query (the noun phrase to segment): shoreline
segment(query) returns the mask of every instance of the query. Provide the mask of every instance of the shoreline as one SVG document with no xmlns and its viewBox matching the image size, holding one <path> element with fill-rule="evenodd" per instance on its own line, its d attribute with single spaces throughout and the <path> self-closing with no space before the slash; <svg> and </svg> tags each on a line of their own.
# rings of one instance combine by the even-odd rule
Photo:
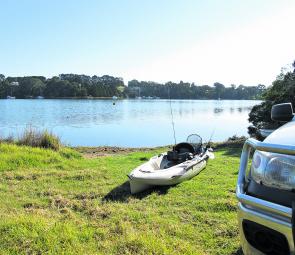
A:
<svg viewBox="0 0 295 255">
<path fill-rule="evenodd" d="M 139 148 L 133 147 L 135 148 L 129 147 L 108 146 L 100 146 L 90 147 L 86 146 L 70 147 L 72 149 L 77 151 L 87 158 L 92 158 L 104 156 L 119 154 L 125 154 L 133 152 L 147 152 L 160 149 L 167 150 L 167 148 L 172 148 L 172 145 L 166 145 L 168 146 L 148 147 L 137 147 Z"/>
<path fill-rule="evenodd" d="M 166 146 L 146 147 L 130 147 L 108 146 L 88 146 L 68 147 L 80 153 L 85 157 L 88 158 L 92 158 L 104 156 L 115 155 L 125 154 L 133 152 L 149 152 L 151 151 L 163 149 L 163 151 L 168 150 L 173 148 L 173 145 L 164 145 Z M 237 139 L 229 140 L 222 142 L 213 142 L 211 143 L 211 147 L 215 150 L 217 150 L 227 148 L 241 148 L 243 145 L 246 139 L 246 137 L 238 137 Z"/>
<path fill-rule="evenodd" d="M 68 100 L 81 99 L 90 100 L 94 99 L 109 100 L 115 100 L 113 101 L 122 100 L 134 100 L 138 101 L 145 100 L 152 100 L 150 101 L 159 100 L 170 100 L 169 98 L 160 98 L 154 99 L 144 98 L 140 99 L 134 98 L 118 97 L 117 99 L 113 99 L 112 97 L 49 97 L 47 98 L 45 97 L 41 99 L 37 98 L 15 98 L 11 99 L 5 98 L 0 98 L 0 100 L 42 100 L 46 99 L 46 100 L 65 99 L 70 99 Z M 185 98 L 171 98 L 171 100 L 197 100 L 203 101 L 207 100 L 214 101 L 264 101 L 261 99 L 225 99 L 227 98 L 222 99 L 202 98 L 197 99 Z"/>
</svg>

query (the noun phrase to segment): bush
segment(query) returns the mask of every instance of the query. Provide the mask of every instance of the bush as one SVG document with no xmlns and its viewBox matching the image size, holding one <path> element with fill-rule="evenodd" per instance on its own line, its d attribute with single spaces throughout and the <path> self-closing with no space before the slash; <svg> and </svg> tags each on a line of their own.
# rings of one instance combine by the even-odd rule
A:
<svg viewBox="0 0 295 255">
<path fill-rule="evenodd" d="M 218 143 L 213 143 L 213 146 L 211 146 L 215 149 L 228 148 L 242 148 L 244 144 L 247 139 L 247 137 L 243 136 L 238 136 L 234 135 L 234 136 L 228 138 L 226 141 Z"/>
<path fill-rule="evenodd" d="M 0 139 L 0 143 L 14 143 L 14 139 L 12 135 L 10 135 L 6 137 L 2 137 L 1 135 Z"/>
<path fill-rule="evenodd" d="M 26 129 L 16 142 L 19 145 L 24 145 L 34 147 L 46 148 L 48 149 L 59 150 L 62 145 L 60 139 L 55 135 L 47 131 L 48 130 L 42 131 L 38 131 L 31 128 L 27 129 Z"/>
<path fill-rule="evenodd" d="M 272 129 L 278 128 L 283 123 L 276 122 L 271 119 L 271 107 L 275 104 L 291 102 L 294 108 L 295 104 L 295 70 L 292 70 L 284 74 L 280 74 L 277 78 L 267 90 L 264 95 L 263 98 L 265 101 L 258 105 L 254 106 L 249 114 L 249 121 L 253 124 L 255 128 L 251 127 L 248 129 L 250 135 L 254 135 L 258 132 L 254 131 L 261 128 Z M 295 61 L 293 67 L 295 68 Z"/>
</svg>

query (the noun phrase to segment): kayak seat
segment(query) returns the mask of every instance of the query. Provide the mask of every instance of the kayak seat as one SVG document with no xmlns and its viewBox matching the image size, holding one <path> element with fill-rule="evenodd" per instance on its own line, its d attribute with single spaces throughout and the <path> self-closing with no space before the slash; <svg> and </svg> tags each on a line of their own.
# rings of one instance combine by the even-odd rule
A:
<svg viewBox="0 0 295 255">
<path fill-rule="evenodd" d="M 184 152 L 180 153 L 176 151 L 168 151 L 167 154 L 167 160 L 173 162 L 180 163 L 185 161 L 191 158 L 192 153 L 188 152 Z"/>
<path fill-rule="evenodd" d="M 174 151 L 177 151 L 178 153 L 182 153 L 186 152 L 193 153 L 193 154 L 197 152 L 196 151 L 193 145 L 190 144 L 185 142 L 183 142 L 178 144 L 174 147 Z"/>
<path fill-rule="evenodd" d="M 177 144 L 173 149 L 172 151 L 168 151 L 167 154 L 167 160 L 173 162 L 181 163 L 193 157 L 193 155 L 200 153 L 201 145 L 198 147 L 194 146 L 191 144 L 186 142 L 182 142 L 182 143 Z"/>
<path fill-rule="evenodd" d="M 174 150 L 172 151 L 168 151 L 167 154 L 167 160 L 170 161 L 174 161 L 172 162 L 178 161 L 178 152 Z"/>
</svg>

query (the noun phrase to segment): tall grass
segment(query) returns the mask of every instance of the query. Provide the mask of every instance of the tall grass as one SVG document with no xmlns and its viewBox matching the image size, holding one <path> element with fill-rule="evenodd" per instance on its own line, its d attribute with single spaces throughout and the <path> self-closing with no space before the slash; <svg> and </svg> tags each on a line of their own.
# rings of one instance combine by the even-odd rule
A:
<svg viewBox="0 0 295 255">
<path fill-rule="evenodd" d="M 10 135 L 6 137 L 0 136 L 0 143 L 14 143 L 14 137 L 11 135 Z"/>
<path fill-rule="evenodd" d="M 23 145 L 32 147 L 47 148 L 45 149 L 59 150 L 62 146 L 62 144 L 59 137 L 46 130 L 42 131 L 37 130 L 30 127 L 30 128 L 25 129 L 21 135 L 16 139 L 13 138 L 13 136 L 4 137 L 0 138 L 0 143 L 14 143 L 18 145 Z"/>
</svg>

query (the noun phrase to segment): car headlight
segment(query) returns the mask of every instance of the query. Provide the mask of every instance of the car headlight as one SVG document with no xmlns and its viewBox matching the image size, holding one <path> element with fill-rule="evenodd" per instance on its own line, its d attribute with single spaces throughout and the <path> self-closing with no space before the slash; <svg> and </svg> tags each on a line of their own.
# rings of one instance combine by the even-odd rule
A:
<svg viewBox="0 0 295 255">
<path fill-rule="evenodd" d="M 250 173 L 253 180 L 266 186 L 289 190 L 295 189 L 295 157 L 287 155 L 282 154 L 265 152 L 259 151 L 255 151 L 252 162 L 251 169 Z"/>
</svg>

